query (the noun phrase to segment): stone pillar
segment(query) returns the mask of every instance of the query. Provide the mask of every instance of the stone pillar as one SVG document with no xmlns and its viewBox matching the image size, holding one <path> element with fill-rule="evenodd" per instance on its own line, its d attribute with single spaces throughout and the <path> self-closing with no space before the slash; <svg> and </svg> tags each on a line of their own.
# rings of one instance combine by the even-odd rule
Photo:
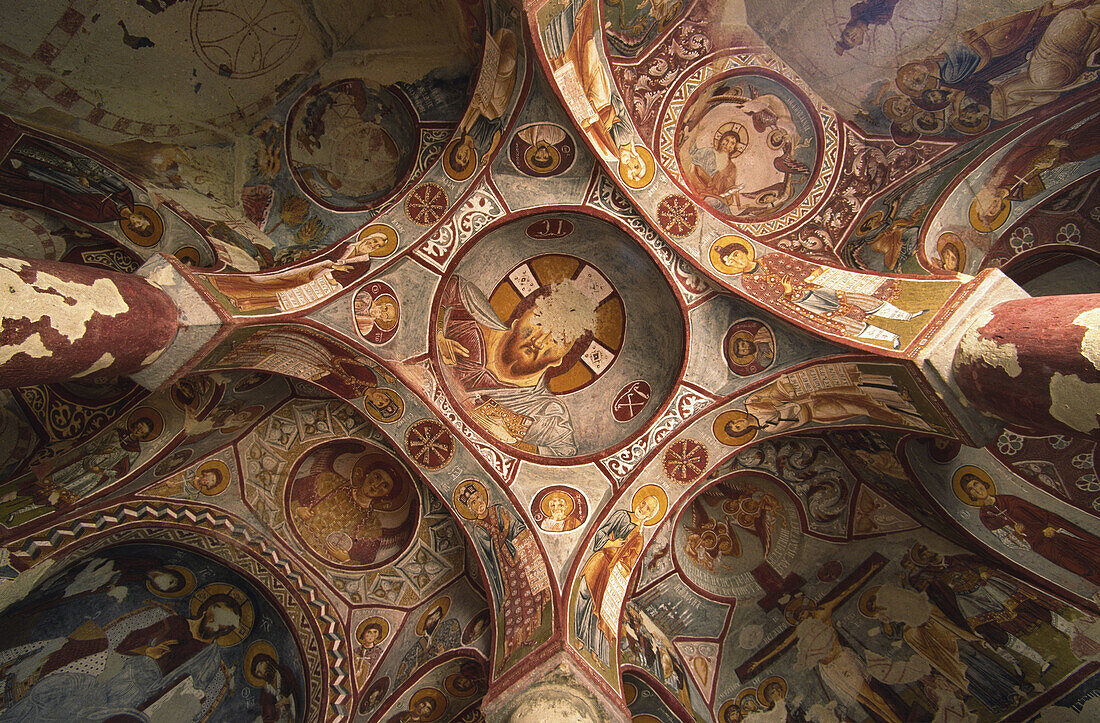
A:
<svg viewBox="0 0 1100 723">
<path fill-rule="evenodd" d="M 109 377 L 132 374 L 150 365 L 174 339 L 179 325 L 177 306 L 166 293 L 143 277 L 67 263 L 0 257 L 0 387 L 14 387 L 95 375 Z"/>
<path fill-rule="evenodd" d="M 1100 294 L 1089 295 L 1055 296 L 1005 301 L 979 313 L 959 342 L 953 360 L 954 378 L 962 395 L 978 411 L 1039 434 L 1067 434 L 1100 440 Z"/>
<path fill-rule="evenodd" d="M 516 680 L 502 685 L 498 682 L 491 687 L 480 707 L 488 723 L 627 723 L 630 719 L 630 713 L 621 697 L 604 681 L 585 665 L 580 664 L 568 653 L 559 651 Z"/>
</svg>

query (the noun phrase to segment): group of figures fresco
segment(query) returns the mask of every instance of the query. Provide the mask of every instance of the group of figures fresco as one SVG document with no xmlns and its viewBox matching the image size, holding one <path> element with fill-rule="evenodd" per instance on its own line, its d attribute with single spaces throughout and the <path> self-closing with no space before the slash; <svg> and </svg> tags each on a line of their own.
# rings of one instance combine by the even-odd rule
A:
<svg viewBox="0 0 1100 723">
<path fill-rule="evenodd" d="M 110 547 L 79 559 L 42 581 L 31 595 L 3 612 L 0 622 L 5 631 L 0 666 L 4 676 L 3 721 L 231 721 L 252 720 L 277 723 L 303 720 L 306 686 L 298 645 L 278 609 L 256 585 L 223 564 L 181 547 L 143 542 Z"/>
</svg>

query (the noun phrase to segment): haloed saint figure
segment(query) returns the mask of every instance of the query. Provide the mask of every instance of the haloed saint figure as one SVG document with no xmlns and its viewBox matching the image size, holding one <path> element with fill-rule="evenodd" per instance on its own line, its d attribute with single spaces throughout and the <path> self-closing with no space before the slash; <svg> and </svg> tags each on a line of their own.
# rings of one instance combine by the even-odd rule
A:
<svg viewBox="0 0 1100 723">
<path fill-rule="evenodd" d="M 489 297 L 474 283 L 460 276 L 452 276 L 445 285 L 439 307 L 436 346 L 438 358 L 450 388 L 459 398 L 459 407 L 471 417 L 475 424 L 494 438 L 523 451 L 550 457 L 568 457 L 577 454 L 573 420 L 560 396 L 594 379 L 611 365 L 618 346 L 600 339 L 611 309 L 621 310 L 620 299 L 608 280 L 592 266 L 570 259 L 576 273 L 554 280 L 544 264 L 541 278 L 537 258 L 522 264 L 499 283 Z M 621 311 L 613 313 L 621 325 Z"/>
</svg>

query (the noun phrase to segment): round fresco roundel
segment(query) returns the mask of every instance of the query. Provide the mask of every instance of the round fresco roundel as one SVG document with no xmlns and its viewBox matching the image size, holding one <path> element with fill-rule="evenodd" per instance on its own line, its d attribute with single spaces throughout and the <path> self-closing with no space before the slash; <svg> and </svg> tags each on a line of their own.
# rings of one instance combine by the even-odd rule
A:
<svg viewBox="0 0 1100 723">
<path fill-rule="evenodd" d="M 722 480 L 708 487 L 683 508 L 675 526 L 673 546 L 674 558 L 692 584 L 711 596 L 722 599 L 759 594 L 763 591 L 754 572 L 765 566 L 782 579 L 790 571 L 801 545 L 801 533 L 799 513 L 793 500 L 776 482 L 758 475 L 742 474 Z"/>
<path fill-rule="evenodd" d="M 520 455 L 571 460 L 611 448 L 639 432 L 672 390 L 683 360 L 686 333 L 677 297 L 656 264 L 626 233 L 605 221 L 577 214 L 555 214 L 552 221 L 571 231 L 550 243 L 525 231 L 543 217 L 531 217 L 493 229 L 471 247 L 440 285 L 434 304 L 432 347 L 445 387 L 462 416 L 483 434 Z M 633 416 L 615 415 L 610 401 L 628 383 L 644 380 L 651 392 Z"/>
<path fill-rule="evenodd" d="M 677 161 L 683 183 L 698 202 L 726 220 L 744 223 L 766 220 L 783 214 L 798 204 L 808 190 L 820 167 L 823 132 L 816 114 L 803 94 L 782 78 L 759 69 L 718 76 L 698 88 L 685 105 L 678 124 L 675 144 Z"/>
<path fill-rule="evenodd" d="M 375 447 L 356 440 L 340 440 L 320 445 L 301 457 L 286 486 L 286 514 L 291 530 L 307 549 L 324 562 L 344 568 L 374 568 L 388 563 L 404 552 L 413 537 L 419 515 L 419 495 L 414 481 L 403 465 L 393 456 Z"/>
<path fill-rule="evenodd" d="M 339 211 L 365 210 L 384 202 L 406 178 L 416 157 L 419 138 L 416 121 L 409 105 L 397 90 L 370 85 L 359 79 L 352 78 L 316 86 L 302 95 L 291 109 L 287 125 L 286 149 L 291 173 L 303 192 L 320 205 Z"/>
<path fill-rule="evenodd" d="M 19 632 L 18 643 L 9 635 L 6 646 L 12 663 L 19 662 L 6 673 L 10 686 L 18 682 L 19 693 L 5 699 L 4 719 L 25 721 L 152 720 L 205 721 L 212 723 L 258 720 L 277 703 L 290 714 L 282 720 L 304 720 L 309 699 L 307 671 L 292 629 L 287 626 L 286 613 L 270 596 L 264 585 L 222 560 L 181 545 L 145 540 L 105 547 L 82 555 L 43 579 L 25 598 L 9 606 L 0 617 L 0 629 Z"/>
</svg>

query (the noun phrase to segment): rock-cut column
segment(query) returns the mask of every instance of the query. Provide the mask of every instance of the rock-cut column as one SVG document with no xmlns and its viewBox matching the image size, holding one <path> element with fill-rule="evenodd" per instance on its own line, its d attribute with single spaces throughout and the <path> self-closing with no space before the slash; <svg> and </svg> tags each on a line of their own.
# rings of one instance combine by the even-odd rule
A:
<svg viewBox="0 0 1100 723">
<path fill-rule="evenodd" d="M 108 377 L 132 374 L 151 364 L 173 339 L 179 326 L 177 307 L 170 297 L 146 278 L 67 263 L 0 257 L 0 389 L 91 376 Z"/>
<path fill-rule="evenodd" d="M 1030 431 L 1045 434 L 1067 434 L 1100 439 L 1100 294 L 1017 299 L 1003 302 L 981 313 L 961 339 L 954 355 L 953 368 L 956 383 L 968 402 L 979 411 Z"/>
</svg>

